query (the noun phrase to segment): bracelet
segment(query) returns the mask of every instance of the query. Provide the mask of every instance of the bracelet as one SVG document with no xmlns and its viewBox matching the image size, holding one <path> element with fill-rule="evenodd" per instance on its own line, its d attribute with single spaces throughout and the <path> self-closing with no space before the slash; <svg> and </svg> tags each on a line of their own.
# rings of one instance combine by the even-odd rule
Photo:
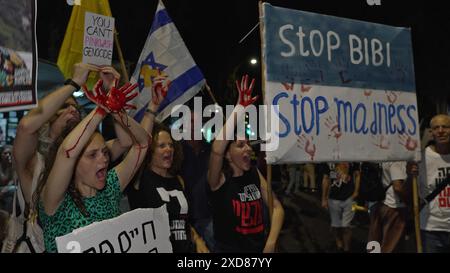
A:
<svg viewBox="0 0 450 273">
<path fill-rule="evenodd" d="M 74 81 L 70 78 L 68 79 L 64 82 L 64 85 L 69 85 L 73 86 L 76 90 L 80 90 L 81 88 L 81 86 L 79 85 Z"/>
<path fill-rule="evenodd" d="M 148 108 L 146 108 L 145 112 L 153 115 L 156 117 L 158 114 L 158 112 L 155 112 L 151 110 Z"/>
</svg>

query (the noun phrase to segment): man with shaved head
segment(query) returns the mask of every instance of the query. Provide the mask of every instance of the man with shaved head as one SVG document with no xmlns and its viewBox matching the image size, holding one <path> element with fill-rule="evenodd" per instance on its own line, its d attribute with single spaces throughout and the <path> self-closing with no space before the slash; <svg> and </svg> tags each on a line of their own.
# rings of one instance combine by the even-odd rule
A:
<svg viewBox="0 0 450 273">
<path fill-rule="evenodd" d="M 419 183 L 420 197 L 424 198 L 434 190 L 440 182 L 449 177 L 450 171 L 450 115 L 440 114 L 433 117 L 430 122 L 431 132 L 434 143 L 426 148 L 423 153 L 422 161 L 419 166 Z M 447 185 L 442 191 L 421 210 L 420 217 L 420 222 L 424 253 L 446 253 L 450 252 L 450 186 Z"/>
</svg>

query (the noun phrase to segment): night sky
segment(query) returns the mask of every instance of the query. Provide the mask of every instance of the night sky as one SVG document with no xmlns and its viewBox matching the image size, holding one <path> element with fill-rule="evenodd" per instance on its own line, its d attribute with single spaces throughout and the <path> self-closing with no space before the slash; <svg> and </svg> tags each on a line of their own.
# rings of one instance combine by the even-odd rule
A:
<svg viewBox="0 0 450 273">
<path fill-rule="evenodd" d="M 283 1 L 267 1 L 275 6 L 301 10 L 389 25 L 412 28 L 414 59 L 419 110 L 423 116 L 430 116 L 435 109 L 434 100 L 448 99 L 450 83 L 450 38 L 450 17 L 443 1 L 432 0 L 407 1 L 381 0 L 381 6 L 369 6 L 365 0 L 309 0 Z M 255 30 L 243 43 L 237 43 L 258 23 L 258 0 L 199 1 L 165 0 L 164 3 L 167 9 L 197 64 L 204 74 L 220 103 L 227 103 L 230 75 L 237 70 L 237 75 L 246 72 L 259 78 L 260 67 L 249 67 L 248 62 L 251 57 L 259 57 L 260 52 L 259 29 Z M 122 50 L 131 75 L 151 26 L 157 4 L 157 0 L 135 0 L 131 1 L 109 0 L 112 12 L 116 20 L 116 25 Z M 37 31 L 39 58 L 55 62 L 62 42 L 71 11 L 65 0 L 38 0 L 38 8 Z M 113 58 L 118 58 L 115 52 Z"/>
</svg>

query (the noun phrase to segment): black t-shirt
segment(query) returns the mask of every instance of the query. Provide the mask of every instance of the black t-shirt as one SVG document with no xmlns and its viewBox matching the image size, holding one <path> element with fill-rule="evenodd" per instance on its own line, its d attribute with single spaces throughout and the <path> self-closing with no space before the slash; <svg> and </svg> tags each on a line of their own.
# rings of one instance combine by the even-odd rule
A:
<svg viewBox="0 0 450 273">
<path fill-rule="evenodd" d="M 263 201 L 260 189 L 260 182 L 258 174 L 254 167 L 239 177 L 233 177 L 227 178 L 223 185 L 216 191 L 211 192 L 211 201 L 213 209 L 213 217 L 214 235 L 219 252 L 250 252 L 255 253 L 262 252 L 265 244 L 264 226 L 263 219 Z"/>
<path fill-rule="evenodd" d="M 353 194 L 355 187 L 353 176 L 354 172 L 359 170 L 359 164 L 353 163 L 341 162 L 337 163 L 324 164 L 324 174 L 328 175 L 330 179 L 330 183 L 329 198 L 336 200 L 345 200 L 349 198 Z"/>
<path fill-rule="evenodd" d="M 171 234 L 170 238 L 174 254 L 175 253 L 185 253 L 192 252 L 192 248 L 190 232 L 190 226 L 188 222 L 188 204 L 184 194 L 182 186 L 177 177 L 166 178 L 159 175 L 150 170 L 145 169 L 140 179 L 140 183 L 139 190 L 130 189 L 128 196 L 131 209 L 140 208 L 157 208 L 165 204 L 167 209 Z"/>
</svg>

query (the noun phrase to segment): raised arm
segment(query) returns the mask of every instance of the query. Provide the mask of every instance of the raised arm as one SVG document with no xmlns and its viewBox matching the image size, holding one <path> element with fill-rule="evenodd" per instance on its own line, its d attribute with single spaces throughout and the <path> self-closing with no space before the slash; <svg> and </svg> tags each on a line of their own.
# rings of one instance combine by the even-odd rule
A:
<svg viewBox="0 0 450 273">
<path fill-rule="evenodd" d="M 270 229 L 263 252 L 266 253 L 271 253 L 275 252 L 275 248 L 284 220 L 284 210 L 280 202 L 277 198 L 274 192 L 272 190 L 273 204 L 273 212 L 271 221 L 270 225 Z M 258 169 L 258 172 L 261 184 L 261 191 L 263 199 L 266 205 L 269 206 L 268 201 L 267 181 Z"/>
<path fill-rule="evenodd" d="M 39 101 L 38 107 L 33 109 L 25 116 L 21 119 L 18 126 L 13 148 L 14 163 L 24 195 L 25 201 L 28 202 L 31 195 L 31 183 L 33 176 L 33 171 L 34 165 L 33 158 L 37 149 L 39 134 L 39 129 L 54 116 L 57 111 L 62 107 L 64 103 L 71 95 L 75 91 L 75 87 L 71 85 L 65 85 L 52 92 L 44 98 Z M 72 80 L 79 85 L 85 84 L 90 71 L 96 71 L 97 67 L 90 65 L 78 63 L 74 67 L 74 72 Z M 61 132 L 63 126 L 53 126 L 49 136 L 53 140 L 57 138 Z M 63 124 L 67 122 L 67 118 L 70 118 L 70 110 L 66 110 L 57 121 Z"/>
<path fill-rule="evenodd" d="M 233 137 L 234 127 L 236 123 L 234 120 L 239 121 L 243 116 L 245 107 L 253 103 L 257 100 L 257 96 L 252 98 L 251 93 L 254 86 L 254 78 L 251 82 L 249 87 L 248 84 L 248 75 L 244 75 L 240 84 L 237 80 L 236 83 L 237 89 L 239 93 L 239 97 L 237 105 L 223 127 L 222 127 L 213 143 L 209 162 L 208 177 L 208 182 L 211 190 L 215 191 L 221 187 L 225 180 L 222 171 L 225 150 L 229 142 Z"/>
<path fill-rule="evenodd" d="M 155 118 L 158 114 L 158 110 L 161 103 L 164 99 L 167 94 L 168 90 L 170 86 L 170 81 L 167 80 L 165 76 L 160 75 L 152 79 L 152 98 L 148 105 L 143 118 L 141 122 L 141 126 L 146 130 L 149 135 L 153 134 L 152 133 Z"/>
<path fill-rule="evenodd" d="M 113 124 L 116 135 L 117 138 L 107 141 L 106 145 L 111 155 L 111 162 L 117 160 L 124 152 L 128 151 L 133 143 L 131 138 L 121 125 L 116 122 Z M 109 66 L 99 68 L 99 76 L 103 83 L 103 88 L 106 94 L 114 85 L 115 87 L 120 79 L 120 75 L 113 67 Z"/>
<path fill-rule="evenodd" d="M 76 163 L 83 149 L 96 129 L 98 125 L 103 119 L 105 115 L 104 110 L 97 107 L 78 124 L 68 135 L 58 149 L 54 163 L 41 195 L 45 210 L 48 215 L 53 215 L 63 198 L 71 181 Z"/>
<path fill-rule="evenodd" d="M 158 76 L 153 79 L 152 94 L 152 99 L 147 107 L 143 118 L 141 122 L 141 126 L 146 130 L 149 135 L 151 135 L 154 123 L 155 118 L 160 104 L 163 100 L 169 88 L 170 82 L 166 81 L 166 77 Z M 111 152 L 111 156 L 113 161 L 115 160 L 126 151 L 128 151 L 133 143 L 132 139 L 129 135 L 119 123 L 115 121 L 114 126 L 117 138 L 107 142 L 107 146 Z"/>
<path fill-rule="evenodd" d="M 124 128 L 128 132 L 130 136 L 133 140 L 133 144 L 130 149 L 123 161 L 115 167 L 116 172 L 120 182 L 121 191 L 123 191 L 137 171 L 141 165 L 146 155 L 149 146 L 150 140 L 150 136 L 142 126 L 129 116 L 124 116 L 124 114 L 113 114 L 113 116 Z M 127 119 L 125 124 L 124 119 Z"/>
<path fill-rule="evenodd" d="M 107 141 L 106 145 L 111 155 L 111 161 L 113 162 L 119 158 L 124 153 L 129 150 L 133 143 L 132 139 L 122 126 L 116 121 L 115 121 L 113 125 L 117 138 Z"/>
</svg>

